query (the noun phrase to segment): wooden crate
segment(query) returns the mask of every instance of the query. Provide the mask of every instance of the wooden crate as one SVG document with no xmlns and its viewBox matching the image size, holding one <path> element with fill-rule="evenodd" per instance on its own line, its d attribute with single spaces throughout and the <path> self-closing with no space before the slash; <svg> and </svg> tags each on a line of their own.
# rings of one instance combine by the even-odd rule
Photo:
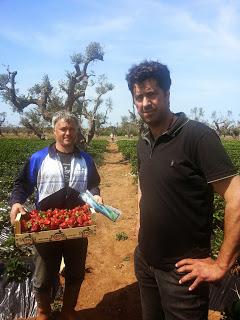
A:
<svg viewBox="0 0 240 320">
<path fill-rule="evenodd" d="M 16 218 L 14 226 L 15 240 L 16 246 L 27 245 L 31 245 L 35 243 L 41 243 L 55 241 L 59 241 L 80 238 L 92 236 L 96 234 L 96 222 L 95 211 L 92 215 L 92 224 L 87 226 L 70 228 L 44 231 L 34 232 L 29 233 L 27 232 L 21 233 L 21 225 L 20 221 L 22 216 L 20 212 Z"/>
</svg>

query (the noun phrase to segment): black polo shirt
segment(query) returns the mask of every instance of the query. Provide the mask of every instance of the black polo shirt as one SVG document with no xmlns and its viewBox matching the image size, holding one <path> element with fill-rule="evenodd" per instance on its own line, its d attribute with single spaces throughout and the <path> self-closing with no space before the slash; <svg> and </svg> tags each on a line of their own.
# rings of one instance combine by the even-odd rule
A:
<svg viewBox="0 0 240 320">
<path fill-rule="evenodd" d="M 215 181 L 236 175 L 237 172 L 222 145 L 220 140 L 215 131 L 203 124 L 186 118 L 183 113 L 179 113 L 175 122 L 171 128 L 154 141 L 149 132 L 138 141 L 139 178 L 142 195 L 140 202 L 140 221 L 139 244 L 140 249 L 148 263 L 156 268 L 171 269 L 178 260 L 187 257 L 205 257 L 209 255 L 210 249 L 210 238 L 212 227 L 213 201 L 213 189 L 211 183 Z"/>
</svg>

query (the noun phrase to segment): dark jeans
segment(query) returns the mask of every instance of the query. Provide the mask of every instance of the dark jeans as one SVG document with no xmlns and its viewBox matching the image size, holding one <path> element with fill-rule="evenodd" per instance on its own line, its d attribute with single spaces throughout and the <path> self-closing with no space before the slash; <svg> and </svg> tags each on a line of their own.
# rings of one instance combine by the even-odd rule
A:
<svg viewBox="0 0 240 320">
<path fill-rule="evenodd" d="M 135 273 L 139 284 L 142 308 L 142 312 L 143 320 L 208 320 L 208 310 L 209 290 L 207 282 L 203 284 L 191 292 L 188 290 L 189 284 L 180 285 L 178 282 L 182 275 L 178 274 L 176 270 L 166 271 L 154 268 L 147 263 L 143 257 L 138 247 L 135 250 Z"/>
<path fill-rule="evenodd" d="M 64 258 L 65 268 L 64 272 L 65 280 L 66 284 L 70 285 L 81 284 L 84 278 L 85 272 L 85 264 L 87 252 L 88 240 L 87 238 L 82 238 L 76 239 L 62 241 L 58 241 L 45 243 L 40 243 L 35 245 L 35 250 L 36 250 L 34 259 L 35 265 L 35 271 L 33 279 L 33 283 L 35 290 L 40 292 L 49 290 L 54 288 L 58 282 L 58 276 L 62 257 Z"/>
</svg>

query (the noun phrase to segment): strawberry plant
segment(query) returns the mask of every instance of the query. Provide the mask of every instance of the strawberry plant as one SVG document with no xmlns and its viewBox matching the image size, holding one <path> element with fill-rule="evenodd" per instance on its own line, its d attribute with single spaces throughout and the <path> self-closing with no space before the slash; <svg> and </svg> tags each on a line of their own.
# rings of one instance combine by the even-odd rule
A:
<svg viewBox="0 0 240 320">
<path fill-rule="evenodd" d="M 14 281 L 19 282 L 23 280 L 27 277 L 31 275 L 31 268 L 26 262 L 28 259 L 32 254 L 31 249 L 28 248 L 20 249 L 15 246 L 15 242 L 14 237 L 11 233 L 4 242 L 2 242 L 0 246 L 0 261 L 2 262 L 3 266 L 3 275 L 5 275 L 8 281 Z"/>
<path fill-rule="evenodd" d="M 131 167 L 131 173 L 134 175 L 138 174 L 137 173 L 137 156 L 136 149 L 137 141 L 135 140 L 119 140 L 117 143 L 119 151 L 121 152 L 124 158 L 124 159 L 129 160 Z"/>
<path fill-rule="evenodd" d="M 124 232 L 118 232 L 116 235 L 116 240 L 119 241 L 123 241 L 128 239 L 128 235 Z"/>
</svg>

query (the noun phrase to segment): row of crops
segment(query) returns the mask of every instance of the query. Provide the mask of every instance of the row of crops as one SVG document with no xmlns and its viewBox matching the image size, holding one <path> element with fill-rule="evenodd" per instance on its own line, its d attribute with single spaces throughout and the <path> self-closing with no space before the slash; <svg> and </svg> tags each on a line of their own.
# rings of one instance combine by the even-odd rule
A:
<svg viewBox="0 0 240 320">
<path fill-rule="evenodd" d="M 137 141 L 135 140 L 120 140 L 117 142 L 119 151 L 121 152 L 124 158 L 130 162 L 132 174 L 136 175 L 137 173 L 137 154 L 136 149 Z"/>
<path fill-rule="evenodd" d="M 212 244 L 212 256 L 216 257 L 220 246 L 223 239 L 223 232 L 224 202 L 221 197 L 215 194 L 214 207 L 213 231 Z M 137 177 L 137 156 L 136 149 L 137 141 L 131 140 L 122 140 L 118 142 L 118 147 L 125 159 L 126 159 L 130 162 L 133 174 Z M 222 141 L 224 146 L 228 153 L 232 161 L 240 174 L 240 141 L 234 140 L 226 140 Z"/>
<path fill-rule="evenodd" d="M 234 164 L 238 170 L 239 174 L 240 172 L 240 141 L 238 140 L 222 140 L 223 144 L 229 155 Z"/>
</svg>

